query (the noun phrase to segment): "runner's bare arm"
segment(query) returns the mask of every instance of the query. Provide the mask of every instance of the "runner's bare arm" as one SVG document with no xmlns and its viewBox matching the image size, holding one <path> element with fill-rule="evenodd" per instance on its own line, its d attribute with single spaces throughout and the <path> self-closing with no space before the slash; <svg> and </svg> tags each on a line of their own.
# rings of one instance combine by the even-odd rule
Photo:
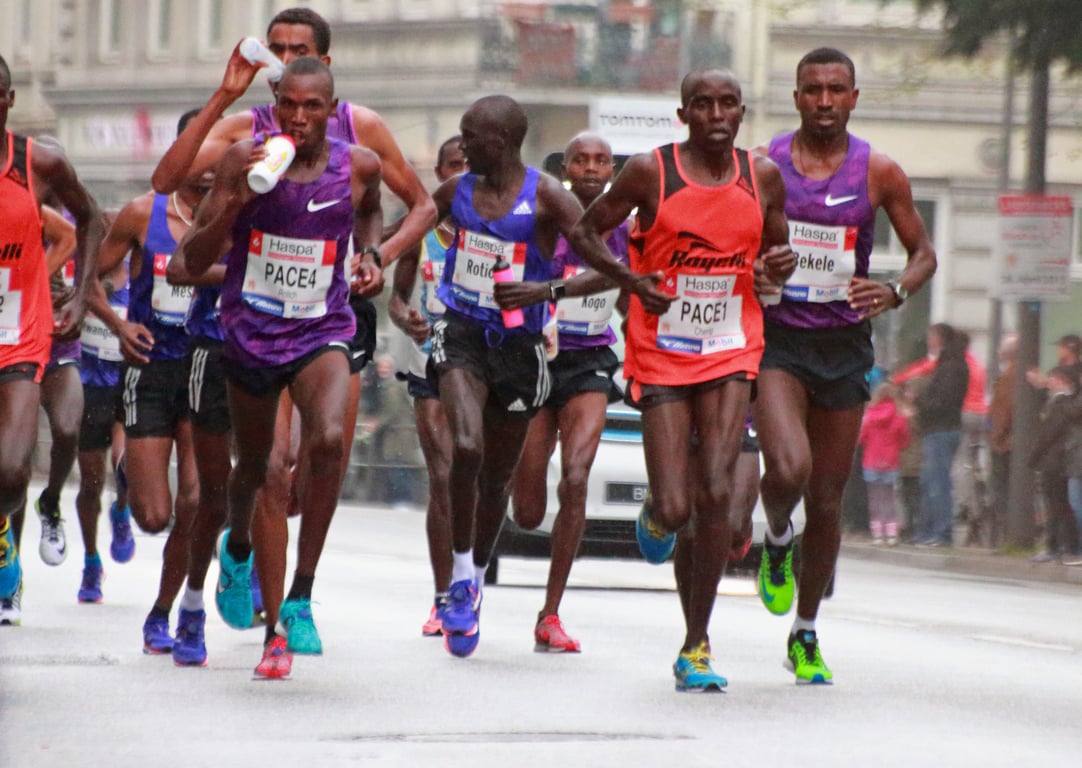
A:
<svg viewBox="0 0 1082 768">
<path fill-rule="evenodd" d="M 200 112 L 188 124 L 159 161 L 152 175 L 152 185 L 157 192 L 170 193 L 179 188 L 186 177 L 200 174 L 219 160 L 233 143 L 249 136 L 251 131 L 251 117 L 246 111 L 219 122 L 225 111 L 245 93 L 263 64 L 252 64 L 239 54 L 239 41 L 231 55 L 220 85 Z"/>
<path fill-rule="evenodd" d="M 382 215 L 380 186 L 381 176 L 381 164 L 377 154 L 365 148 L 354 145 L 351 149 L 350 159 L 352 171 L 351 186 L 354 215 L 353 244 L 360 263 L 352 271 L 353 276 L 351 291 L 362 296 L 375 296 L 382 291 L 384 284 L 383 267 L 375 261 L 374 255 L 368 248 L 378 248 L 382 232 Z"/>
<path fill-rule="evenodd" d="M 230 240 L 232 227 L 243 206 L 256 197 L 247 184 L 246 174 L 254 159 L 262 155 L 262 148 L 254 148 L 254 142 L 249 139 L 235 144 L 229 149 L 218 169 L 212 187 L 197 209 L 195 220 L 180 242 L 174 257 L 181 256 L 185 270 L 192 276 L 200 276 L 220 259 L 222 244 Z"/>
<path fill-rule="evenodd" d="M 205 286 L 214 286 L 221 285 L 224 280 L 226 269 L 226 265 L 222 263 L 216 263 L 200 275 L 192 275 L 187 269 L 186 258 L 177 252 L 171 257 L 167 266 L 166 275 L 167 282 L 172 285 Z M 231 248 L 231 240 L 222 244 L 219 260 Z"/>
<path fill-rule="evenodd" d="M 759 259 L 762 265 L 763 276 L 768 284 L 758 293 L 778 292 L 783 284 L 792 274 L 796 266 L 796 257 L 789 244 L 789 230 L 785 212 L 786 192 L 783 179 L 777 165 L 765 156 L 754 156 L 755 172 L 763 213 L 763 229 Z"/>
<path fill-rule="evenodd" d="M 411 164 L 406 160 L 382 118 L 372 110 L 352 104 L 354 128 L 360 144 L 375 152 L 380 158 L 383 180 L 394 194 L 399 197 L 408 208 L 408 212 L 394 232 L 390 233 L 381 247 L 384 268 L 391 265 L 408 245 L 418 241 L 435 226 L 438 221 L 434 203 Z"/>
<path fill-rule="evenodd" d="M 914 204 L 910 183 L 900 166 L 884 154 L 873 151 L 869 165 L 869 185 L 871 194 L 878 198 L 908 256 L 907 263 L 898 280 L 911 294 L 924 285 L 934 274 L 937 268 L 937 256 L 927 231 Z"/>
<path fill-rule="evenodd" d="M 54 336 L 62 340 L 74 338 L 78 333 L 87 308 L 88 299 L 92 285 L 97 278 L 97 268 L 101 243 L 104 232 L 103 218 L 97 204 L 84 187 L 64 154 L 38 143 L 34 148 L 33 174 L 40 180 L 39 195 L 50 188 L 76 220 L 77 250 L 75 254 L 78 278 L 72 299 L 61 308 L 54 320 Z"/>
<path fill-rule="evenodd" d="M 46 249 L 46 261 L 48 274 L 54 275 L 61 269 L 75 251 L 76 243 L 76 236 L 75 227 L 69 222 L 57 211 L 47 206 L 42 206 L 41 210 L 43 223 L 43 236 L 48 245 Z"/>
<path fill-rule="evenodd" d="M 415 288 L 421 249 L 420 245 L 414 245 L 404 251 L 400 256 L 393 274 L 392 291 L 388 306 L 388 314 L 394 324 L 416 343 L 421 344 L 426 340 L 429 334 L 429 324 L 427 319 L 409 304 Z"/>
</svg>

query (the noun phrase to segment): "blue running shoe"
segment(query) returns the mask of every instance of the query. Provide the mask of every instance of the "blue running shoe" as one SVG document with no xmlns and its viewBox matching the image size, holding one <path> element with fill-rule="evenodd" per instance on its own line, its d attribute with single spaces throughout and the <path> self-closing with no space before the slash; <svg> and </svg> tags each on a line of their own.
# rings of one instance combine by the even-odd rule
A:
<svg viewBox="0 0 1082 768">
<path fill-rule="evenodd" d="M 92 559 L 86 559 L 84 566 L 81 585 L 77 594 L 77 598 L 80 603 L 101 603 L 103 599 L 101 584 L 103 573 L 102 563 L 96 554 Z"/>
<path fill-rule="evenodd" d="M 207 653 L 205 644 L 204 633 L 206 614 L 204 610 L 190 611 L 180 609 L 175 641 L 172 650 L 172 655 L 174 662 L 177 666 L 205 666 L 207 662 Z"/>
<path fill-rule="evenodd" d="M 21 565 L 18 551 L 15 543 L 13 531 L 11 530 L 9 521 L 6 517 L 3 522 L 3 526 L 0 530 L 0 599 L 8 599 L 13 597 L 21 585 Z"/>
<path fill-rule="evenodd" d="M 170 635 L 168 617 L 154 617 L 149 614 L 143 626 L 144 645 L 143 649 L 145 654 L 156 655 L 163 655 L 171 652 L 173 645 L 173 639 Z"/>
<path fill-rule="evenodd" d="M 278 622 L 276 626 L 276 632 L 287 637 L 289 651 L 300 654 L 317 655 L 322 655 L 322 643 L 312 617 L 311 602 L 308 598 L 286 599 L 281 605 Z"/>
<path fill-rule="evenodd" d="M 723 692 L 727 684 L 727 679 L 713 671 L 711 664 L 712 659 L 708 645 L 703 641 L 695 648 L 689 651 L 681 651 L 673 667 L 673 671 L 675 679 L 675 690 L 682 692 Z"/>
<path fill-rule="evenodd" d="M 264 608 L 263 603 L 260 584 L 257 569 L 254 564 L 251 570 L 252 609 L 255 615 L 254 621 L 259 622 L 258 614 L 262 614 Z"/>
<path fill-rule="evenodd" d="M 251 575 L 253 558 L 250 552 L 246 561 L 238 563 L 228 553 L 227 544 L 230 531 L 226 530 L 222 537 L 219 553 L 220 566 L 221 570 L 215 595 L 217 607 L 222 618 L 228 625 L 236 629 L 249 629 L 252 625 L 254 616 L 251 586 Z"/>
<path fill-rule="evenodd" d="M 473 653 L 479 643 L 479 616 L 482 598 L 478 586 L 471 580 L 462 580 L 452 584 L 440 613 L 441 624 L 446 648 L 451 654 L 460 657 L 467 657 Z"/>
<path fill-rule="evenodd" d="M 110 509 L 110 520 L 112 531 L 112 539 L 110 547 L 110 555 L 115 562 L 122 563 L 127 563 L 133 558 L 135 550 L 135 543 L 131 526 L 130 509 L 126 506 L 122 507 L 114 500 Z"/>
<path fill-rule="evenodd" d="M 676 538 L 675 533 L 667 533 L 651 521 L 646 504 L 644 504 L 636 521 L 635 529 L 637 542 L 641 553 L 644 559 L 653 564 L 662 564 L 671 557 L 675 546 Z"/>
</svg>

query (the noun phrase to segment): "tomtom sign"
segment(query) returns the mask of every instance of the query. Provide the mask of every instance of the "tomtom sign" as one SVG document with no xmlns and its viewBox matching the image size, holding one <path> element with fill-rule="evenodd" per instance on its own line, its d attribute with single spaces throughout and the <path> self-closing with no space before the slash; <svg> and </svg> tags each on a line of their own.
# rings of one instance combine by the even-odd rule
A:
<svg viewBox="0 0 1082 768">
<path fill-rule="evenodd" d="M 680 103 L 674 99 L 658 99 L 599 97 L 590 101 L 590 127 L 609 141 L 615 154 L 632 154 L 646 151 L 654 147 L 686 138 L 686 129 L 676 116 L 676 110 Z"/>
</svg>

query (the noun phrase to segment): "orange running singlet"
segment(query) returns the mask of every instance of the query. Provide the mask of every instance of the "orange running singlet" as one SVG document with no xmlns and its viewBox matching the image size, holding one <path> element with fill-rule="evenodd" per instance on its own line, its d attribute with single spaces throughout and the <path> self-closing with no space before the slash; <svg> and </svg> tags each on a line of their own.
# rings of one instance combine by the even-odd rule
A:
<svg viewBox="0 0 1082 768">
<path fill-rule="evenodd" d="M 6 132 L 7 161 L 0 175 L 0 369 L 18 363 L 38 363 L 43 367 L 48 361 L 53 320 L 48 278 L 43 243 L 41 214 L 33 188 L 32 167 L 33 140 Z"/>
<path fill-rule="evenodd" d="M 649 230 L 641 230 L 637 217 L 630 235 L 630 266 L 637 273 L 664 271 L 665 277 L 658 289 L 678 296 L 664 315 L 647 314 L 634 294 L 629 308 L 625 366 L 625 375 L 641 384 L 676 386 L 700 383 L 742 372 L 755 379 L 763 349 L 762 311 L 754 291 L 753 263 L 759 252 L 764 222 L 750 155 L 744 150 L 734 149 L 735 178 L 718 188 L 698 185 L 682 174 L 677 145 L 671 144 L 654 150 L 660 169 L 659 203 L 655 219 Z"/>
</svg>

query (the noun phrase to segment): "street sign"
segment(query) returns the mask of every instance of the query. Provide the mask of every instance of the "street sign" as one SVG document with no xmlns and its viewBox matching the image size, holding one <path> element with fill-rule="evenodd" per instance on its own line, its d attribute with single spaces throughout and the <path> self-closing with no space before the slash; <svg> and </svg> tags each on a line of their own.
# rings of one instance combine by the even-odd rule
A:
<svg viewBox="0 0 1082 768">
<path fill-rule="evenodd" d="M 998 200 L 998 234 L 995 250 L 996 278 L 991 289 L 998 299 L 1024 301 L 1067 301 L 1070 296 L 1071 237 L 1073 218 L 1072 198 L 1063 196 L 1019 195 L 1001 195 Z"/>
</svg>

